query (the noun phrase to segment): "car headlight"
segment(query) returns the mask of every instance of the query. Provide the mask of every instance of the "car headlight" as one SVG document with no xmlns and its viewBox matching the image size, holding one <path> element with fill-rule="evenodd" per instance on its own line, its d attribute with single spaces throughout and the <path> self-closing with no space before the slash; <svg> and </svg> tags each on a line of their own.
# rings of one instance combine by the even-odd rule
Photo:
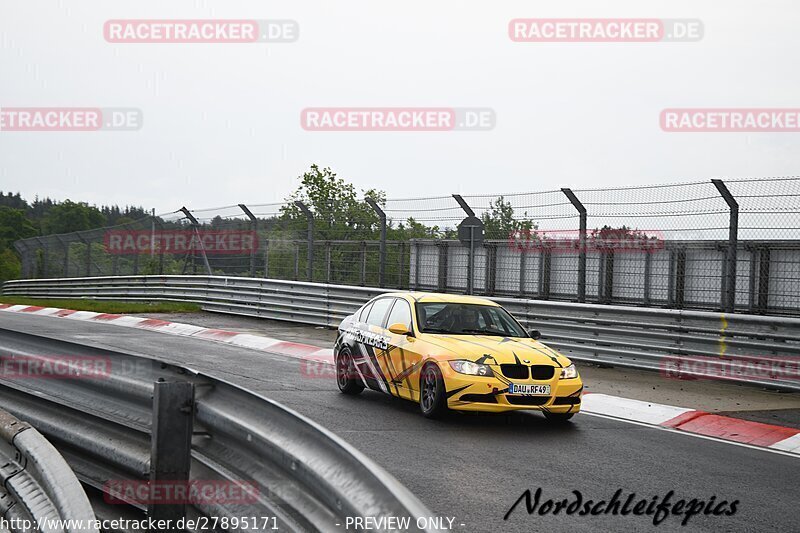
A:
<svg viewBox="0 0 800 533">
<path fill-rule="evenodd" d="M 449 361 L 451 368 L 457 372 L 463 374 L 478 376 L 487 376 L 485 377 L 493 376 L 493 373 L 491 369 L 488 365 L 475 363 L 467 360 L 457 360 L 453 361 Z"/>
<path fill-rule="evenodd" d="M 561 373 L 560 379 L 570 379 L 578 377 L 578 373 L 577 369 L 573 363 L 567 367 L 562 368 Z"/>
</svg>

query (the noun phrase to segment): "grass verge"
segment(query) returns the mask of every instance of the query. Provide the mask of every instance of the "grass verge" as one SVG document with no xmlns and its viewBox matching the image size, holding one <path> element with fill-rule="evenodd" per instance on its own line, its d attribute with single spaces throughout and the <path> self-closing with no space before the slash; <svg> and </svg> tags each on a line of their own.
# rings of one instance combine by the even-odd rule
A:
<svg viewBox="0 0 800 533">
<path fill-rule="evenodd" d="M 84 311 L 119 314 L 142 313 L 177 313 L 198 312 L 202 309 L 198 304 L 165 301 L 147 302 L 133 302 L 106 300 L 78 299 L 45 299 L 10 296 L 8 297 L 0 297 L 0 303 L 5 304 L 63 308 Z"/>
</svg>

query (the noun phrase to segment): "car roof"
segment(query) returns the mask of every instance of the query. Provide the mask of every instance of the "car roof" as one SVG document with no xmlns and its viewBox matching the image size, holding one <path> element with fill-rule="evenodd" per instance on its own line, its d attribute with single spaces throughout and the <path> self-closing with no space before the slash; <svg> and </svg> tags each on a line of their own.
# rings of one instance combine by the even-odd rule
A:
<svg viewBox="0 0 800 533">
<path fill-rule="evenodd" d="M 437 302 L 444 303 L 457 303 L 474 304 L 494 306 L 500 306 L 496 302 L 483 298 L 465 295 L 410 291 L 400 291 L 383 294 L 380 296 L 387 296 L 400 297 L 413 302 L 433 303 Z"/>
</svg>

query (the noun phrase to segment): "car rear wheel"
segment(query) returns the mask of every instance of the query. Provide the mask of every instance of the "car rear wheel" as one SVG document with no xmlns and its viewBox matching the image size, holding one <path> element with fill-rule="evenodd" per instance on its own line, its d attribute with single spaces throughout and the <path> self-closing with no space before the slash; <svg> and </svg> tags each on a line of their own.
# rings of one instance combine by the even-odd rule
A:
<svg viewBox="0 0 800 533">
<path fill-rule="evenodd" d="M 342 393 L 350 395 L 356 395 L 360 393 L 364 390 L 364 385 L 357 376 L 354 362 L 352 356 L 347 348 L 343 348 L 338 355 L 336 359 L 336 371 L 337 385 Z"/>
<path fill-rule="evenodd" d="M 555 423 L 562 423 L 566 422 L 572 418 L 575 413 L 554 413 L 546 411 L 542 411 L 545 417 L 549 421 Z"/>
<path fill-rule="evenodd" d="M 437 365 L 433 364 L 429 364 L 423 370 L 420 380 L 420 408 L 423 415 L 428 418 L 437 418 L 443 415 L 447 410 L 447 401 L 444 383 L 442 375 Z"/>
</svg>

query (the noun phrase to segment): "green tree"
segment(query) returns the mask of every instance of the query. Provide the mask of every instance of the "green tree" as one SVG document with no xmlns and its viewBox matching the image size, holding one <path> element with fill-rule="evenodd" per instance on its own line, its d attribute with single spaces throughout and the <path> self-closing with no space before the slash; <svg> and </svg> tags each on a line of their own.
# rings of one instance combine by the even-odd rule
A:
<svg viewBox="0 0 800 533">
<path fill-rule="evenodd" d="M 515 218 L 514 210 L 510 202 L 505 201 L 504 196 L 500 196 L 490 203 L 489 209 L 482 214 L 481 219 L 484 224 L 486 237 L 492 239 L 505 239 L 519 232 L 529 232 L 537 227 L 527 217 L 527 211 L 522 219 Z"/>
<path fill-rule="evenodd" d="M 352 240 L 376 238 L 380 219 L 364 200 L 370 198 L 380 204 L 385 204 L 385 192 L 373 189 L 362 191 L 360 197 L 353 185 L 340 178 L 329 168 L 320 169 L 317 165 L 312 165 L 309 171 L 300 176 L 301 183 L 297 189 L 287 200 L 287 204 L 281 207 L 281 218 L 286 229 L 292 231 L 298 236 L 306 230 L 307 218 L 294 202 L 299 201 L 309 207 L 314 214 L 315 238 L 325 240 L 331 239 Z"/>
<path fill-rule="evenodd" d="M 22 209 L 15 209 L 4 206 L 0 206 L 0 250 L 12 248 L 14 241 L 35 236 L 37 231 L 31 221 L 26 218 L 25 213 Z"/>
<path fill-rule="evenodd" d="M 76 203 L 69 200 L 65 200 L 49 209 L 42 221 L 42 234 L 65 233 L 104 227 L 106 220 L 101 211 L 96 208 L 85 203 Z"/>
</svg>

